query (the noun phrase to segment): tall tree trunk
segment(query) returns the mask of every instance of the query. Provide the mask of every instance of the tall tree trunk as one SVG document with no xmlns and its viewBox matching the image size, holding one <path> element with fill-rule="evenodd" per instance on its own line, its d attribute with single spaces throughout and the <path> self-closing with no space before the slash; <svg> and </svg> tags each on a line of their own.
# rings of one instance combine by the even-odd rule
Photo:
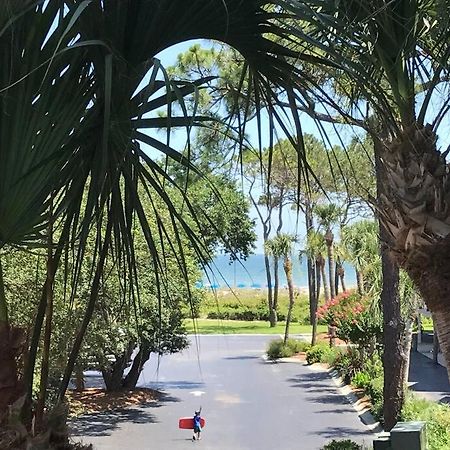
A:
<svg viewBox="0 0 450 450">
<path fill-rule="evenodd" d="M 276 257 L 274 257 L 274 288 L 273 303 L 273 307 L 275 311 L 276 311 L 278 307 L 279 289 L 279 283 L 280 285 L 279 278 L 279 259 Z"/>
<path fill-rule="evenodd" d="M 285 332 L 284 339 L 284 343 L 286 343 L 289 336 L 289 328 L 291 320 L 294 303 L 294 290 L 292 276 L 292 263 L 289 257 L 284 257 L 284 269 L 286 276 L 288 286 L 289 300 L 289 304 L 288 311 L 286 319 Z"/>
<path fill-rule="evenodd" d="M 325 302 L 328 302 L 330 299 L 330 294 L 329 287 L 326 275 L 325 266 L 325 262 L 324 258 L 320 255 L 318 255 L 319 262 L 320 266 L 320 271 L 322 279 L 322 286 L 323 284 Z"/>
<path fill-rule="evenodd" d="M 335 273 L 334 254 L 334 250 L 333 246 L 334 236 L 330 229 L 328 229 L 325 235 L 325 239 L 327 246 L 328 259 L 329 279 L 331 299 L 336 296 L 335 284 Z"/>
<path fill-rule="evenodd" d="M 340 283 L 339 271 L 340 263 L 335 263 L 334 277 L 335 289 L 335 295 L 337 296 L 339 293 L 339 281 Z"/>
<path fill-rule="evenodd" d="M 80 328 L 77 333 L 70 353 L 65 371 L 62 379 L 60 385 L 57 398 L 58 403 L 62 402 L 64 398 L 73 370 L 77 358 L 88 326 L 92 317 L 98 297 L 100 289 L 100 283 L 110 243 L 112 228 L 112 222 L 108 219 L 104 238 L 92 283 L 90 296 Z"/>
<path fill-rule="evenodd" d="M 338 276 L 340 280 L 341 284 L 341 288 L 344 293 L 346 291 L 345 276 L 345 270 L 343 265 L 341 263 L 338 272 Z"/>
<path fill-rule="evenodd" d="M 315 259 L 308 256 L 307 261 L 308 287 L 308 291 L 310 312 L 310 324 L 313 325 L 316 312 L 318 306 L 315 306 L 316 294 L 316 274 Z M 313 218 L 312 209 L 308 201 L 305 208 L 305 215 L 306 237 L 312 231 L 314 226 L 313 222 Z"/>
<path fill-rule="evenodd" d="M 383 317 L 383 342 L 384 346 L 383 357 L 384 379 L 383 399 L 384 399 L 383 409 L 384 427 L 386 431 L 390 431 L 399 420 L 404 401 L 404 382 L 405 357 L 403 344 L 404 328 L 401 312 L 401 305 L 399 291 L 399 267 L 390 250 L 392 243 L 392 238 L 383 221 L 379 218 L 381 259 L 382 265 L 382 287 L 381 298 Z M 377 200 L 380 204 L 382 198 L 386 195 L 386 182 L 381 159 L 384 144 L 375 138 L 374 142 L 377 194 Z"/>
<path fill-rule="evenodd" d="M 76 390 L 80 392 L 85 390 L 85 382 L 84 378 L 83 367 L 79 364 L 78 363 L 75 367 L 75 386 Z"/>
<path fill-rule="evenodd" d="M 365 290 L 364 287 L 364 283 L 363 276 L 361 271 L 357 269 L 355 269 L 357 285 L 358 294 L 360 295 L 364 295 Z"/>
<path fill-rule="evenodd" d="M 275 327 L 277 323 L 277 313 L 275 309 L 274 310 L 272 278 L 269 258 L 265 251 L 264 258 L 266 274 L 267 283 L 268 291 L 268 299 L 269 317 L 270 327 Z"/>
<path fill-rule="evenodd" d="M 401 315 L 401 305 L 399 293 L 399 269 L 396 263 L 392 259 L 387 248 L 383 245 L 382 254 L 382 264 L 383 284 L 381 296 L 383 315 L 383 340 L 384 348 L 383 357 L 384 379 L 384 405 L 383 409 L 384 427 L 386 431 L 390 431 L 399 419 L 404 400 L 403 370 L 405 366 L 404 362 L 405 358 L 403 344 L 403 337 L 404 327 Z"/>
<path fill-rule="evenodd" d="M 122 390 L 123 386 L 123 381 L 125 369 L 128 367 L 133 352 L 135 348 L 135 342 L 129 342 L 122 355 L 115 355 L 115 359 L 112 363 L 105 367 L 102 367 L 101 371 L 106 386 L 106 390 L 110 392 L 114 392 Z"/>
<path fill-rule="evenodd" d="M 23 381 L 26 394 L 26 399 L 22 411 L 22 419 L 27 426 L 31 426 L 32 418 L 32 413 L 31 409 L 32 403 L 32 392 L 34 381 L 35 366 L 43 322 L 44 320 L 47 303 L 47 286 L 51 283 L 55 276 L 63 250 L 64 244 L 67 240 L 70 232 L 70 226 L 71 220 L 67 219 L 61 234 L 59 238 L 58 245 L 55 252 L 51 266 L 52 272 L 47 272 L 46 279 L 42 288 L 40 300 L 36 312 L 36 318 L 34 324 L 28 352 L 24 362 L 24 370 Z"/>
<path fill-rule="evenodd" d="M 36 407 L 35 424 L 36 429 L 40 429 L 42 425 L 47 392 L 48 382 L 50 351 L 52 329 L 53 309 L 54 285 L 54 275 L 55 271 L 53 267 L 53 227 L 51 222 L 48 227 L 48 238 L 47 261 L 47 278 L 49 281 L 46 285 L 46 302 L 45 323 L 44 338 L 41 363 L 40 390 L 37 405 Z M 50 206 L 50 214 L 52 214 L 51 208 Z"/>
<path fill-rule="evenodd" d="M 315 345 L 316 344 L 317 336 L 317 320 L 318 322 L 317 313 L 320 297 L 321 279 L 320 268 L 320 264 L 316 259 L 316 265 L 315 269 L 316 277 L 316 295 L 314 301 L 314 312 L 313 319 L 312 334 L 311 345 Z"/>
</svg>

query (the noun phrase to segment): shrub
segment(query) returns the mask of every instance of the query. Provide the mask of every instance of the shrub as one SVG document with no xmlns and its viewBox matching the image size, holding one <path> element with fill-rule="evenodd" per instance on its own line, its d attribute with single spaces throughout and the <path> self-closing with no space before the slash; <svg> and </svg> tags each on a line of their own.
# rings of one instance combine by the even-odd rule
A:
<svg viewBox="0 0 450 450">
<path fill-rule="evenodd" d="M 328 364 L 329 366 L 334 368 L 337 360 L 338 362 L 344 353 L 348 352 L 346 348 L 338 347 L 327 347 L 327 349 L 324 353 L 321 362 Z"/>
<path fill-rule="evenodd" d="M 333 366 L 344 380 L 348 384 L 356 373 L 362 370 L 362 364 L 359 351 L 353 348 L 348 348 L 346 352 L 342 352 L 336 355 Z"/>
<path fill-rule="evenodd" d="M 365 390 L 370 384 L 371 380 L 371 376 L 367 373 L 363 371 L 359 371 L 354 374 L 351 381 L 351 384 L 356 387 Z"/>
<path fill-rule="evenodd" d="M 325 356 L 330 350 L 328 344 L 322 343 L 324 344 L 319 344 L 311 347 L 306 353 L 306 360 L 308 364 L 312 364 L 316 363 L 321 362 L 324 360 Z"/>
<path fill-rule="evenodd" d="M 322 450 L 362 450 L 362 446 L 361 446 L 353 441 L 346 439 L 348 440 L 333 440 L 328 444 L 323 447 Z"/>
<path fill-rule="evenodd" d="M 409 393 L 402 410 L 402 420 L 409 421 L 426 421 L 426 431 L 428 442 L 428 446 L 429 450 L 442 450 L 450 448 L 450 406 L 437 403 L 432 401 L 418 398 Z"/>
<path fill-rule="evenodd" d="M 290 357 L 297 353 L 308 350 L 311 347 L 310 344 L 304 341 L 300 341 L 295 339 L 288 339 L 285 345 L 283 339 L 278 339 L 270 342 L 267 352 L 268 357 L 270 360 L 274 360 L 285 357 Z"/>
<path fill-rule="evenodd" d="M 344 341 L 349 341 L 367 348 L 374 339 L 381 337 L 381 315 L 375 314 L 371 307 L 371 299 L 360 295 L 356 292 L 351 292 L 345 291 L 329 301 L 318 309 L 317 316 L 319 320 L 324 320 L 328 325 L 337 327 L 337 336 Z"/>
</svg>

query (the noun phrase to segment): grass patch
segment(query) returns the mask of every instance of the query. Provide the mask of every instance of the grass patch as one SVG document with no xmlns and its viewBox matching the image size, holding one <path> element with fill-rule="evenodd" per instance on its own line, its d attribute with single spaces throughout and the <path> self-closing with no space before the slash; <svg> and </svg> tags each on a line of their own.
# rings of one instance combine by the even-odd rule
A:
<svg viewBox="0 0 450 450">
<path fill-rule="evenodd" d="M 280 322 L 276 327 L 270 328 L 268 322 L 264 321 L 247 321 L 204 319 L 196 319 L 195 322 L 196 328 L 195 332 L 199 334 L 260 334 L 275 335 L 284 334 L 284 323 Z M 297 323 L 291 323 L 290 328 L 290 334 L 306 334 L 311 333 L 311 325 L 301 325 Z M 194 324 L 192 319 L 185 319 L 185 325 L 189 334 L 194 334 Z M 318 325 L 318 332 L 325 332 L 328 328 L 323 325 Z"/>
</svg>

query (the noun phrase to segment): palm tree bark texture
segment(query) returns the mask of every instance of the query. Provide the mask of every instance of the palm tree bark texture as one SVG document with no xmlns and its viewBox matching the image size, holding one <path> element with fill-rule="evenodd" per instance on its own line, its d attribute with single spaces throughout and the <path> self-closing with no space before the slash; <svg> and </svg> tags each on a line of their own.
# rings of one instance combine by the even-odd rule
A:
<svg viewBox="0 0 450 450">
<path fill-rule="evenodd" d="M 385 195 L 381 195 L 379 203 L 381 218 L 393 242 L 391 251 L 398 264 L 407 271 L 419 289 L 424 300 L 436 319 L 436 328 L 448 372 L 450 368 L 450 191 L 449 169 L 445 159 L 446 155 L 439 152 L 436 147 L 436 136 L 429 126 L 421 127 L 416 125 L 402 131 L 398 138 L 390 142 L 385 142 L 381 154 L 382 167 L 387 182 Z"/>
</svg>

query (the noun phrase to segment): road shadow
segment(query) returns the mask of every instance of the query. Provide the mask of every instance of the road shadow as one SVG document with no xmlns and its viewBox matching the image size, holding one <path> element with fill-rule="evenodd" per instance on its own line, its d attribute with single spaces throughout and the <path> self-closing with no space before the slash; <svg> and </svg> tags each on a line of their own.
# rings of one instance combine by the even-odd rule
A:
<svg viewBox="0 0 450 450">
<path fill-rule="evenodd" d="M 150 382 L 142 386 L 158 390 L 183 389 L 197 389 L 205 387 L 205 383 L 201 382 L 191 382 L 180 380 L 175 380 L 173 381 L 166 381 Z"/>
<path fill-rule="evenodd" d="M 242 355 L 244 356 L 234 356 L 224 357 L 221 359 L 233 361 L 234 360 L 252 360 L 261 359 L 261 357 L 259 356 L 248 356 Z"/>
<path fill-rule="evenodd" d="M 330 410 L 330 412 L 339 413 L 354 411 L 348 407 L 349 403 L 344 395 L 340 394 L 337 388 L 330 384 L 330 376 L 325 372 L 310 372 L 308 373 L 300 374 L 294 377 L 288 378 L 287 382 L 291 383 L 290 387 L 302 389 L 308 396 L 308 401 L 315 403 L 329 405 L 334 405 L 338 408 Z"/>
<path fill-rule="evenodd" d="M 370 432 L 366 430 L 359 430 L 354 428 L 346 427 L 328 427 L 320 431 L 309 432 L 312 435 L 319 435 L 327 439 L 337 439 L 335 438 L 344 439 L 351 439 L 357 436 L 365 436 L 370 437 Z"/>
<path fill-rule="evenodd" d="M 300 388 L 312 392 L 336 392 L 336 388 L 330 384 L 330 376 L 325 372 L 309 372 L 307 373 L 303 373 L 287 379 L 287 382 L 291 383 L 291 387 Z"/>
<path fill-rule="evenodd" d="M 180 399 L 164 392 L 160 392 L 158 401 L 145 403 L 140 405 L 127 408 L 119 408 L 111 410 L 85 414 L 73 420 L 69 424 L 70 433 L 72 437 L 109 436 L 123 423 L 145 424 L 158 423 L 156 416 L 151 414 L 149 410 L 162 407 L 165 403 L 176 402 L 180 402 Z"/>
<path fill-rule="evenodd" d="M 156 423 L 157 421 L 154 415 L 143 410 L 150 405 L 145 405 L 139 408 L 126 408 L 109 411 L 87 414 L 80 417 L 69 424 L 72 436 L 80 436 L 84 437 L 93 436 L 109 436 L 114 430 L 118 428 L 120 423 L 127 422 L 137 424 L 141 424 Z"/>
</svg>

